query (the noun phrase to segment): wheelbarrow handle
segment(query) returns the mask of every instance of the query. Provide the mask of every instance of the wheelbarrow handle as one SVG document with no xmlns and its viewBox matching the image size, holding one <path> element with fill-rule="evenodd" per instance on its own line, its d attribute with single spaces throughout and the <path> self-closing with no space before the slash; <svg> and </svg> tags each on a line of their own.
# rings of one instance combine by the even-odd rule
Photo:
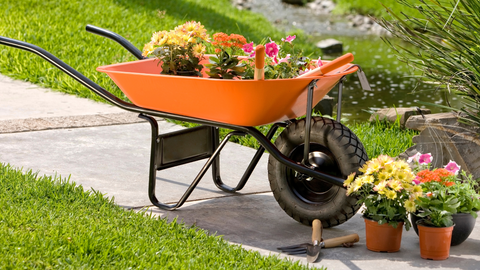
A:
<svg viewBox="0 0 480 270">
<path fill-rule="evenodd" d="M 131 53 L 137 58 L 140 60 L 145 59 L 143 56 L 141 51 L 127 40 L 120 35 L 114 32 L 93 25 L 87 24 L 86 29 L 87 32 L 93 33 L 104 37 L 109 38 L 117 42 Z"/>
</svg>

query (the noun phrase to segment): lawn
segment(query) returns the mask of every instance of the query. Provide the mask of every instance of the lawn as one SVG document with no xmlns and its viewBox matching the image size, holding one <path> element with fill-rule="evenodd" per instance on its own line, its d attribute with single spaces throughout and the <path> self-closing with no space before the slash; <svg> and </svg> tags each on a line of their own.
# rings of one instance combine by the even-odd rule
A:
<svg viewBox="0 0 480 270">
<path fill-rule="evenodd" d="M 164 219 L 146 215 L 142 212 L 126 211 L 105 197 L 98 191 L 86 191 L 66 179 L 38 176 L 31 171 L 24 173 L 5 164 L 0 163 L 0 246 L 0 269 L 51 269 L 55 268 L 68 269 L 309 269 L 305 265 L 272 256 L 262 256 L 257 252 L 247 251 L 237 245 L 231 245 L 220 236 L 212 235 L 205 231 L 196 227 L 190 227 L 178 222 L 168 222 Z"/>
</svg>

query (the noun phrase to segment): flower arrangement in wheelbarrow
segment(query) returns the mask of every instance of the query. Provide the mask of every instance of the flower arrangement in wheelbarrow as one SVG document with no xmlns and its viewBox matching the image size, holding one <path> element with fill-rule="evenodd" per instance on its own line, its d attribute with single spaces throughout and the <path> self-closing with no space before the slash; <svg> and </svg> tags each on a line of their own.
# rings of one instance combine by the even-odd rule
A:
<svg viewBox="0 0 480 270">
<path fill-rule="evenodd" d="M 204 72 L 212 78 L 233 79 L 254 79 L 255 62 L 256 58 L 254 42 L 247 43 L 246 37 L 236 34 L 226 34 L 222 32 L 213 34 L 213 41 L 211 41 L 203 25 L 193 21 L 178 26 L 172 31 L 161 31 L 153 33 L 151 41 L 144 46 L 143 56 L 155 56 L 162 64 L 162 74 L 175 75 L 191 75 L 202 76 L 202 70 L 204 66 L 209 69 Z M 264 79 L 271 79 L 293 78 L 322 65 L 320 58 L 315 61 L 303 56 L 302 50 L 295 50 L 293 42 L 297 36 L 288 36 L 279 44 L 269 38 L 269 42 L 263 41 L 266 53 Z M 204 55 L 209 47 L 216 55 Z M 207 58 L 209 63 L 202 65 L 201 61 Z"/>
</svg>

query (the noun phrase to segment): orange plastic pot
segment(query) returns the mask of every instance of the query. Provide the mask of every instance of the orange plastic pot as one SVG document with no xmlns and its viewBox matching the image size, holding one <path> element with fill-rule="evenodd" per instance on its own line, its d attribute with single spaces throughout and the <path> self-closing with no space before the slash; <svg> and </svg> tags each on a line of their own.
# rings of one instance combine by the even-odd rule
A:
<svg viewBox="0 0 480 270">
<path fill-rule="evenodd" d="M 384 224 L 380 225 L 377 221 L 364 217 L 366 234 L 366 245 L 369 250 L 377 252 L 396 252 L 400 250 L 401 244 L 402 234 L 404 222 L 400 222 L 396 228 L 388 224 Z"/>
<path fill-rule="evenodd" d="M 448 258 L 450 250 L 452 233 L 454 226 L 448 227 L 432 227 L 423 225 L 419 222 L 417 225 L 419 233 L 420 254 L 423 259 L 438 260 L 444 260 Z"/>
<path fill-rule="evenodd" d="M 204 74 L 204 77 L 192 77 L 161 75 L 161 67 L 156 59 L 149 59 L 98 67 L 98 71 L 106 73 L 135 105 L 149 109 L 240 126 L 257 126 L 290 119 L 306 115 L 307 87 L 313 79 L 319 79 L 315 88 L 313 102 L 317 103 L 335 86 L 342 76 L 355 72 L 357 68 L 349 64 L 339 67 L 325 75 L 320 76 L 292 79 L 281 79 L 257 81 L 253 80 L 233 80 L 213 79 Z M 208 63 L 208 56 L 201 63 Z M 204 68 L 203 72 L 208 69 Z"/>
</svg>

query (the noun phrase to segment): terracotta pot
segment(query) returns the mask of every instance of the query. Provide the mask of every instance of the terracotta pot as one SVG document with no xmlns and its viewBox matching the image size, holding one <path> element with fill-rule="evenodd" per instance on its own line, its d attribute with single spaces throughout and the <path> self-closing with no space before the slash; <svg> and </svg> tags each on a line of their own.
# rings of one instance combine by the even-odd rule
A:
<svg viewBox="0 0 480 270">
<path fill-rule="evenodd" d="M 421 221 L 416 225 L 418 226 L 420 247 L 420 254 L 423 259 L 438 260 L 446 260 L 449 256 L 452 233 L 454 226 L 448 227 L 432 227 L 423 225 Z"/>
<path fill-rule="evenodd" d="M 451 246 L 455 246 L 460 244 L 464 242 L 469 236 L 473 230 L 475 226 L 476 220 L 471 214 L 465 213 L 458 213 L 452 215 L 452 219 L 455 225 L 452 234 Z M 412 225 L 418 236 L 418 228 L 416 222 L 422 219 L 414 214 L 410 214 L 410 218 Z"/>
<path fill-rule="evenodd" d="M 379 225 L 377 221 L 364 217 L 366 233 L 366 245 L 368 250 L 379 252 L 396 252 L 400 250 L 401 242 L 403 227 L 404 223 L 400 222 L 396 228 L 388 224 Z"/>
</svg>

